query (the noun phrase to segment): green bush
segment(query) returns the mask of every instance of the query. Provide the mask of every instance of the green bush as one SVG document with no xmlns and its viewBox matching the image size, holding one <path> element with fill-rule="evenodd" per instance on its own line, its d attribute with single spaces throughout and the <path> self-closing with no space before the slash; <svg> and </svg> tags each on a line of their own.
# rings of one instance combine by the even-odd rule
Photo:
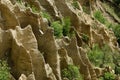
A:
<svg viewBox="0 0 120 80">
<path fill-rule="evenodd" d="M 112 52 L 108 45 L 104 45 L 101 49 L 98 45 L 94 45 L 92 49 L 88 52 L 88 56 L 90 60 L 95 66 L 99 66 L 100 67 L 101 66 L 102 68 L 102 65 L 108 65 L 112 67 L 114 67 L 113 59 L 112 54 Z"/>
<path fill-rule="evenodd" d="M 113 69 L 115 65 L 114 66 L 113 59 L 113 54 L 111 49 L 108 45 L 104 45 L 101 50 L 102 50 L 103 54 L 104 54 L 103 57 L 103 64 L 105 64 L 111 66 Z"/>
<path fill-rule="evenodd" d="M 59 21 L 56 21 L 52 23 L 51 26 L 52 27 L 54 28 L 54 35 L 59 38 L 60 37 L 64 36 L 63 35 L 62 33 L 63 31 L 63 27 Z"/>
<path fill-rule="evenodd" d="M 103 60 L 101 59 L 103 59 L 103 55 L 104 55 L 102 51 L 99 47 L 98 45 L 94 45 L 93 47 L 88 53 L 89 60 L 96 66 L 100 66 L 102 64 Z"/>
<path fill-rule="evenodd" d="M 63 18 L 62 17 L 62 22 L 58 21 L 56 21 L 52 22 L 51 27 L 55 28 L 54 29 L 54 35 L 59 38 L 60 37 L 65 36 L 69 36 L 69 37 L 75 33 L 71 32 L 70 31 L 71 27 L 71 23 L 69 18 L 67 17 Z M 47 15 L 43 15 L 49 18 L 47 19 L 49 19 L 51 18 Z"/>
<path fill-rule="evenodd" d="M 61 19 L 61 23 L 60 21 L 55 21 L 53 22 L 51 21 L 51 27 L 55 28 L 54 29 L 54 35 L 58 38 L 62 37 L 63 36 L 67 36 L 71 38 L 72 37 L 75 35 L 74 31 L 75 30 L 71 28 L 71 22 L 69 17 L 65 17 Z M 49 20 L 51 20 L 51 17 L 49 15 L 45 13 L 44 13 L 41 15 Z"/>
<path fill-rule="evenodd" d="M 113 73 L 107 72 L 106 72 L 103 77 L 104 80 L 115 80 L 115 75 Z"/>
<path fill-rule="evenodd" d="M 62 77 L 64 78 L 68 78 L 70 80 L 83 80 L 81 76 L 80 77 L 79 68 L 73 65 L 68 65 L 68 67 L 62 70 Z"/>
<path fill-rule="evenodd" d="M 66 17 L 62 19 L 63 32 L 64 37 L 65 36 L 69 36 L 70 30 L 71 25 L 70 18 Z"/>
<path fill-rule="evenodd" d="M 96 19 L 103 24 L 107 23 L 106 22 L 106 20 L 102 14 L 102 12 L 101 11 L 97 11 L 93 14 Z"/>
<path fill-rule="evenodd" d="M 6 61 L 1 61 L 0 59 L 0 80 L 9 80 L 9 69 L 8 65 Z"/>
<path fill-rule="evenodd" d="M 51 21 L 52 18 L 51 17 L 47 12 L 43 11 L 42 13 L 41 11 L 41 15 L 44 19 L 45 18 L 50 21 Z"/>
</svg>

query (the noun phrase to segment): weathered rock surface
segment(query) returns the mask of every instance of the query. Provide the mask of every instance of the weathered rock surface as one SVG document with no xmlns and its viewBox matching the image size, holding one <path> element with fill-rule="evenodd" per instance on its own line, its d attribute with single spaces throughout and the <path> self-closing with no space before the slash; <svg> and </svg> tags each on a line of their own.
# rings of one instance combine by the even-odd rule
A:
<svg viewBox="0 0 120 80">
<path fill-rule="evenodd" d="M 45 60 L 46 63 L 50 63 L 49 64 L 53 70 L 53 71 L 56 76 L 58 80 L 62 80 L 60 78 L 60 65 L 58 51 L 56 44 L 55 39 L 53 35 L 54 35 L 53 32 L 53 30 L 52 29 L 48 29 L 41 37 L 40 36 L 38 41 L 39 49 L 39 50 L 43 53 Z"/>
<path fill-rule="evenodd" d="M 72 0 L 22 0 L 20 3 L 16 0 L 0 0 L 0 59 L 7 59 L 10 69 L 11 67 L 11 72 L 10 72 L 13 77 L 11 80 L 23 80 L 68 80 L 67 78 L 63 79 L 60 72 L 70 64 L 75 64 L 73 65 L 80 67 L 79 72 L 83 75 L 83 79 L 86 80 L 98 80 L 97 77 L 101 75 L 100 71 L 96 69 L 94 69 L 94 67 L 88 59 L 86 49 L 84 47 L 85 44 L 89 46 L 90 48 L 95 44 L 99 44 L 99 46 L 103 46 L 106 42 L 109 45 L 112 50 L 112 51 L 119 50 L 117 41 L 115 36 L 113 32 L 109 30 L 102 24 L 92 18 L 91 16 L 84 13 L 81 5 L 83 5 L 87 2 L 84 0 L 79 0 L 77 1 L 81 4 L 78 5 L 79 9 L 75 9 L 72 5 Z M 71 38 L 65 37 L 58 39 L 54 36 L 54 31 L 50 26 L 49 21 L 45 18 L 43 18 L 39 13 L 43 11 L 47 11 L 52 17 L 53 21 L 56 20 L 60 20 L 64 17 L 70 17 L 72 27 L 75 32 L 75 36 Z M 87 42 L 82 41 L 82 36 L 83 34 L 87 35 L 88 39 L 89 38 Z M 96 26 L 98 28 L 97 29 L 92 27 Z M 31 6 L 29 7 L 25 6 L 27 5 Z M 35 11 L 34 13 L 34 9 L 38 11 Z"/>
<path fill-rule="evenodd" d="M 13 44 L 11 51 L 11 56 L 10 60 L 13 62 L 11 66 L 13 70 L 13 73 L 17 76 L 15 77 L 19 77 L 19 75 L 23 73 L 23 74 L 27 75 L 27 76 L 33 72 L 35 73 L 35 75 L 36 79 L 40 79 L 39 78 L 43 79 L 43 78 L 39 76 L 41 75 L 45 75 L 44 73 L 40 74 L 38 73 L 42 72 L 42 69 L 44 72 L 44 60 L 42 56 L 38 50 L 37 43 L 37 42 L 30 26 L 27 27 L 23 30 L 19 28 L 21 27 L 17 27 L 16 30 L 17 31 L 11 31 L 13 36 L 12 46 Z M 39 64 L 37 64 L 37 61 L 39 61 Z M 25 36 L 26 36 L 25 38 L 21 38 Z M 40 66 L 41 64 L 41 68 Z"/>
</svg>

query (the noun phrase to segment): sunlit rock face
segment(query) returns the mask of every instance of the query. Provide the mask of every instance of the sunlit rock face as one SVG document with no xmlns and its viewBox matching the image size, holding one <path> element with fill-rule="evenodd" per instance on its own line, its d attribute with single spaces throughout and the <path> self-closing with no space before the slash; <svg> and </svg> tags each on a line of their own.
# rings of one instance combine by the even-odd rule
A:
<svg viewBox="0 0 120 80">
<path fill-rule="evenodd" d="M 78 0 L 78 9 L 75 9 L 72 4 L 73 4 L 73 0 L 20 0 L 0 0 L 0 59 L 7 59 L 8 64 L 11 70 L 10 69 L 11 80 L 70 80 L 66 78 L 63 78 L 62 74 L 61 74 L 63 69 L 67 67 L 69 65 L 74 65 L 80 67 L 79 71 L 82 75 L 84 80 L 98 80 L 98 76 L 100 76 L 104 74 L 104 73 L 101 68 L 97 68 L 97 70 L 95 67 L 90 61 L 87 55 L 87 51 L 89 49 L 84 46 L 86 45 L 90 47 L 88 48 L 92 48 L 93 44 L 98 44 L 100 47 L 107 43 L 112 51 L 118 50 L 119 51 L 117 40 L 112 31 L 108 29 L 104 25 L 93 19 L 93 16 L 87 14 L 82 10 L 83 5 L 92 0 L 87 1 L 83 0 Z M 63 17 L 68 17 L 70 18 L 71 26 L 71 31 L 73 30 L 75 34 L 72 38 L 71 38 L 64 36 L 60 38 L 56 38 L 54 34 L 55 33 L 53 28 L 51 28 L 51 22 L 58 20 L 62 22 Z M 42 11 L 46 11 L 50 15 L 52 19 L 50 20 L 45 17 L 41 14 Z M 87 41 L 83 41 L 83 35 L 87 35 L 88 39 Z M 92 27 L 95 26 L 97 27 L 97 29 Z M 89 5 L 92 5 L 92 1 L 91 4 Z"/>
</svg>

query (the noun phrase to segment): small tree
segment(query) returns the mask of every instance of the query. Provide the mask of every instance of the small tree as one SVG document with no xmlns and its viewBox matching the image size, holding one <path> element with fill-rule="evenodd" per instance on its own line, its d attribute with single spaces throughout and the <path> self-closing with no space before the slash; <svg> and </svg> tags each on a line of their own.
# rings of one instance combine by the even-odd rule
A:
<svg viewBox="0 0 120 80">
<path fill-rule="evenodd" d="M 63 29 L 63 28 L 59 21 L 56 21 L 52 23 L 51 27 L 55 28 L 54 29 L 54 35 L 59 38 L 60 37 L 64 36 L 62 35 Z"/>
<path fill-rule="evenodd" d="M 63 32 L 64 37 L 65 36 L 68 36 L 69 34 L 71 25 L 70 18 L 66 17 L 62 19 Z"/>
<path fill-rule="evenodd" d="M 113 59 L 112 54 L 112 52 L 108 45 L 104 45 L 101 49 L 98 45 L 94 45 L 92 49 L 88 52 L 88 56 L 90 60 L 95 66 L 99 66 L 100 67 L 101 66 L 102 68 L 102 65 L 106 64 L 104 65 L 110 65 L 108 66 L 114 67 Z"/>
</svg>

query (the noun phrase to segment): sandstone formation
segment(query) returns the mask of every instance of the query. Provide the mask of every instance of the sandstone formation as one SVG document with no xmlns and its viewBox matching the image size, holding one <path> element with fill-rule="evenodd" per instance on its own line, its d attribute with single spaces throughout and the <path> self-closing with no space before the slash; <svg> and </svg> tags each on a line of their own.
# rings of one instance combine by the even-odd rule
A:
<svg viewBox="0 0 120 80">
<path fill-rule="evenodd" d="M 85 0 L 77 0 L 79 9 L 74 9 L 73 5 L 72 4 L 73 0 L 0 0 L 0 59 L 7 59 L 8 64 L 11 69 L 10 71 L 11 77 L 12 75 L 11 80 L 68 80 L 67 78 L 63 78 L 61 73 L 63 69 L 67 67 L 69 65 L 74 65 L 79 67 L 79 71 L 82 75 L 84 80 L 98 80 L 98 76 L 100 76 L 104 73 L 101 74 L 100 69 L 94 69 L 95 66 L 91 63 L 87 55 L 87 49 L 83 46 L 88 45 L 90 49 L 91 48 L 92 48 L 94 44 L 98 44 L 100 47 L 107 43 L 110 47 L 113 52 L 117 49 L 119 51 L 117 40 L 112 31 L 108 29 L 102 24 L 94 19 L 93 18 L 92 16 L 87 14 L 83 12 L 82 5 L 86 4 Z M 54 32 L 53 28 L 50 27 L 51 25 L 50 21 L 45 18 L 40 14 L 43 11 L 48 12 L 52 18 L 51 22 L 52 21 L 59 20 L 60 22 L 63 17 L 69 17 L 71 21 L 71 30 L 75 31 L 75 36 L 71 38 L 66 37 L 66 36 L 59 39 L 54 36 Z M 82 38 L 83 35 L 87 35 L 88 39 L 89 40 L 85 41 Z M 91 8 L 93 3 L 94 2 L 90 2 Z M 94 29 L 94 25 L 98 28 L 96 29 L 95 27 Z"/>
</svg>

